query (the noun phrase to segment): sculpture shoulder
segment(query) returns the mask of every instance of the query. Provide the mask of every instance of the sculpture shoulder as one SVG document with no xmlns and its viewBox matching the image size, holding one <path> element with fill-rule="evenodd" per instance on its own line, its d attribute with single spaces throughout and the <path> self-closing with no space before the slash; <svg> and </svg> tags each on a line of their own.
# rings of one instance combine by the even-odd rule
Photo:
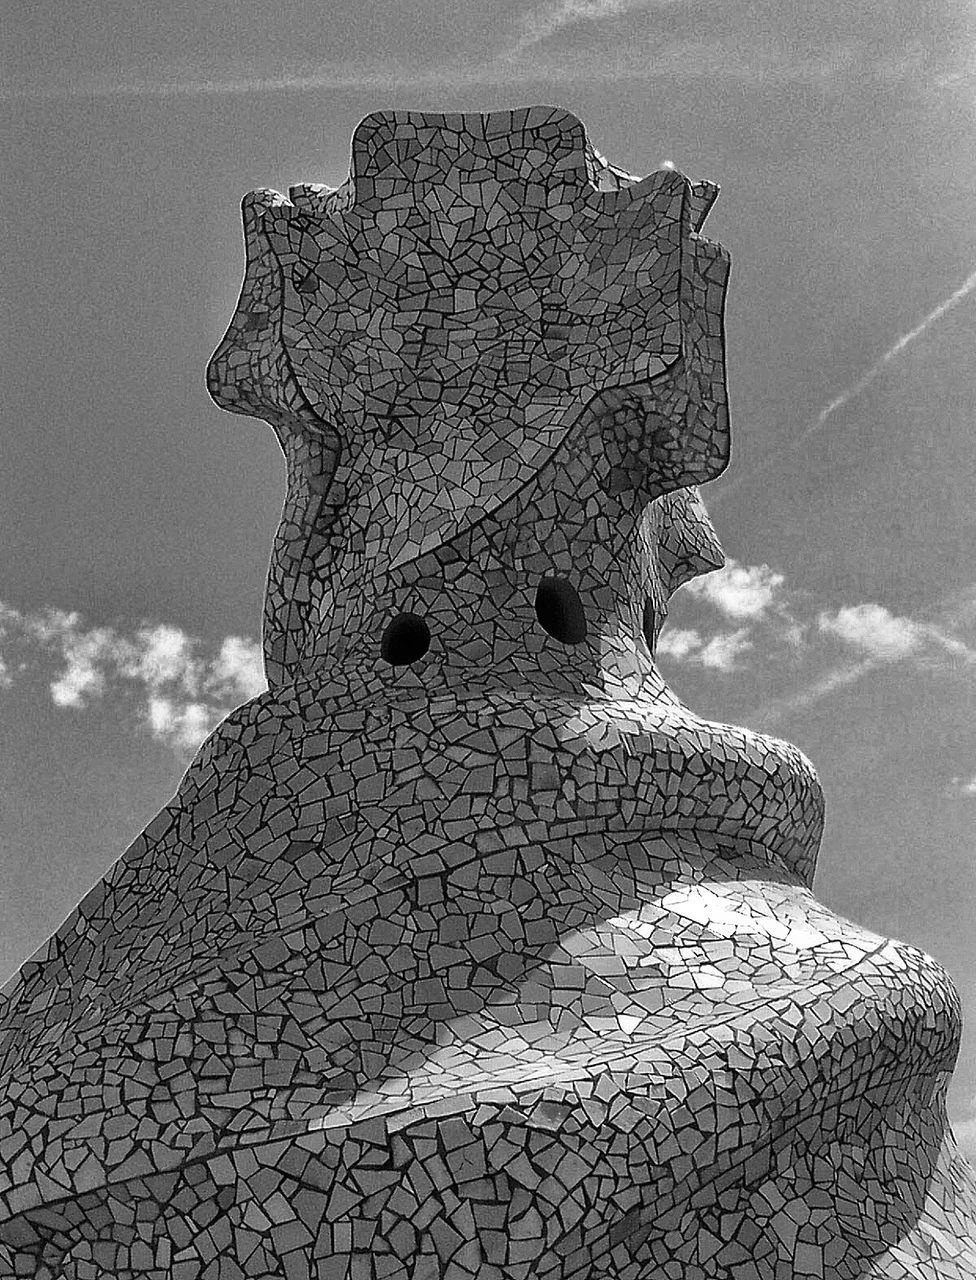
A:
<svg viewBox="0 0 976 1280">
<path fill-rule="evenodd" d="M 315 719 L 321 720 L 322 712 L 309 718 L 310 705 L 301 706 L 290 686 L 284 691 L 266 690 L 233 710 L 218 724 L 199 749 L 184 775 L 177 796 L 185 796 L 217 777 L 257 768 L 270 758 L 287 750 L 313 729 Z"/>
<path fill-rule="evenodd" d="M 126 917 L 134 929 L 149 928 L 193 894 L 204 893 L 216 870 L 236 861 L 241 854 L 241 824 L 247 815 L 270 812 L 269 796 L 289 769 L 281 764 L 304 727 L 287 701 L 268 690 L 233 710 L 211 733 L 187 769 L 176 792 L 113 863 L 62 924 L 0 991 L 0 1068 L 4 1057 L 4 1029 L 14 1017 L 23 1018 L 27 1007 L 58 981 L 69 983 L 102 970 L 106 921 Z M 152 902 L 168 904 L 166 908 L 151 909 Z"/>
</svg>

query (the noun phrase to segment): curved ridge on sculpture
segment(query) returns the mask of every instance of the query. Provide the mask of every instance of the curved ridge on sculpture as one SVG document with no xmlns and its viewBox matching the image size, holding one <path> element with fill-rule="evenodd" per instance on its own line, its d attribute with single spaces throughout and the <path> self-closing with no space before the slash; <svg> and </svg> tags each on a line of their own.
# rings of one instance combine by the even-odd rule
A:
<svg viewBox="0 0 976 1280">
<path fill-rule="evenodd" d="M 944 1095 L 959 1043 L 958 996 L 932 957 L 834 915 L 811 896 L 824 804 L 813 766 L 789 743 L 694 715 L 668 690 L 653 657 L 672 592 L 724 560 L 696 487 L 720 475 L 729 453 L 723 322 L 728 256 L 699 233 L 717 189 L 666 169 L 639 180 L 606 163 L 569 112 L 543 107 L 480 115 L 382 111 L 355 130 L 349 181 L 253 194 L 244 201 L 246 272 L 239 306 L 206 374 L 217 403 L 271 423 L 287 459 L 287 495 L 269 572 L 264 638 L 269 691 L 229 715 L 198 753 L 176 796 L 5 990 L 0 1018 L 0 1275 L 54 1280 L 306 1280 L 594 1280 L 964 1280 L 976 1273 L 976 1189 L 945 1124 Z"/>
</svg>

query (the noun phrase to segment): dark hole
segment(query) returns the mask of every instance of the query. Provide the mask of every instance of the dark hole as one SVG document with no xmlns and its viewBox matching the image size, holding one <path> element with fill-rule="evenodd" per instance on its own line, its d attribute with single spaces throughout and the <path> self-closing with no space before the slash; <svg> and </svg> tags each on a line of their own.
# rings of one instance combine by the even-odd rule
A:
<svg viewBox="0 0 976 1280">
<path fill-rule="evenodd" d="M 577 591 L 567 580 L 549 576 L 541 581 L 536 592 L 535 609 L 539 623 L 548 634 L 565 644 L 577 644 L 586 638 L 587 628 L 583 604 Z"/>
<path fill-rule="evenodd" d="M 396 667 L 417 661 L 429 650 L 431 638 L 429 629 L 424 619 L 412 613 L 403 613 L 392 620 L 385 629 L 381 644 L 381 657 Z"/>
<path fill-rule="evenodd" d="M 653 656 L 654 649 L 656 616 L 653 599 L 648 596 L 643 609 L 642 628 L 644 638 L 648 649 Z"/>
</svg>

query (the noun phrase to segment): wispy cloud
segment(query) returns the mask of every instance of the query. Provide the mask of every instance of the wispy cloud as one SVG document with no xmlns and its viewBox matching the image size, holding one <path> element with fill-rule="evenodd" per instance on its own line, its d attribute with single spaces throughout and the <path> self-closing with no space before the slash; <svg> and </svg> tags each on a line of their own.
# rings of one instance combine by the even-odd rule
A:
<svg viewBox="0 0 976 1280">
<path fill-rule="evenodd" d="M 967 589 L 957 594 L 936 618 L 912 619 L 898 616 L 876 604 L 850 607 L 819 617 L 820 631 L 837 636 L 860 655 L 853 660 L 846 658 L 824 675 L 775 706 L 766 709 L 767 717 L 776 718 L 783 714 L 810 706 L 843 687 L 888 664 L 910 662 L 916 669 L 954 671 L 976 665 L 976 649 L 951 630 L 967 621 L 972 591 Z"/>
<path fill-rule="evenodd" d="M 775 608 L 781 608 L 785 577 L 765 564 L 757 565 L 744 565 L 730 557 L 722 570 L 693 579 L 684 586 L 689 595 L 707 600 L 728 617 L 734 619 L 758 619 L 766 617 Z"/>
<path fill-rule="evenodd" d="M 793 692 L 756 710 L 755 718 L 770 726 L 790 713 L 808 709 L 841 690 L 851 686 L 885 664 L 899 661 L 920 652 L 928 639 L 927 628 L 914 620 L 896 615 L 883 606 L 872 602 L 819 613 L 815 626 L 804 629 L 804 644 L 810 654 L 811 638 L 830 637 L 840 640 L 849 652 Z"/>
<path fill-rule="evenodd" d="M 517 48 L 523 49 L 544 40 L 562 29 L 582 23 L 603 21 L 632 11 L 670 7 L 681 0 L 555 0 L 555 2 L 539 6 L 524 16 L 521 26 L 521 34 Z"/>
<path fill-rule="evenodd" d="M 885 607 L 875 603 L 866 603 L 843 607 L 833 612 L 822 611 L 817 619 L 820 632 L 836 636 L 853 647 L 881 661 L 891 661 L 906 657 L 920 648 L 926 639 L 923 628 L 913 620 L 895 615 Z"/>
<path fill-rule="evenodd" d="M 951 778 L 944 793 L 947 798 L 959 798 L 976 799 L 976 775 L 970 776 L 957 776 Z M 976 1120 L 974 1123 L 974 1139 L 976 1139 Z"/>
<path fill-rule="evenodd" d="M 821 631 L 835 635 L 881 661 L 894 661 L 933 647 L 967 665 L 976 665 L 976 649 L 942 626 L 930 621 L 919 621 L 895 615 L 881 605 L 869 603 L 844 607 L 834 612 L 821 612 L 817 621 Z"/>
<path fill-rule="evenodd" d="M 678 665 L 696 666 L 724 674 L 774 665 L 781 668 L 794 685 L 793 691 L 752 710 L 744 719 L 770 724 L 793 712 L 808 708 L 886 665 L 907 661 L 929 670 L 976 667 L 976 648 L 957 632 L 974 621 L 974 593 L 970 588 L 950 596 L 942 605 L 922 617 L 906 617 L 874 601 L 825 609 L 806 593 L 789 587 L 783 574 L 766 565 L 744 565 L 731 558 L 725 567 L 684 585 L 675 604 L 676 626 L 664 628 L 657 644 L 657 656 Z"/>
<path fill-rule="evenodd" d="M 657 656 L 726 673 L 741 669 L 743 656 L 754 647 L 760 629 L 772 629 L 786 636 L 792 633 L 795 623 L 789 608 L 784 576 L 765 565 L 744 565 L 730 557 L 723 569 L 692 580 L 682 588 L 682 596 L 706 606 L 705 616 L 699 626 L 665 628 L 658 639 Z"/>
<path fill-rule="evenodd" d="M 49 73 L 20 80 L 10 75 L 0 87 L 0 101 L 58 101 L 77 97 L 103 99 L 158 98 L 329 91 L 412 95 L 414 104 L 426 94 L 495 88 L 537 94 L 547 85 L 610 84 L 623 82 L 680 83 L 711 81 L 763 89 L 779 83 L 828 86 L 848 79 L 858 64 L 857 52 L 844 45 L 827 49 L 820 55 L 801 55 L 787 44 L 723 35 L 692 37 L 646 32 L 642 38 L 624 44 L 607 39 L 597 47 L 582 41 L 571 47 L 550 47 L 525 20 L 497 51 L 487 56 L 444 54 L 423 65 L 391 60 L 350 59 L 298 65 L 271 73 L 263 65 L 211 62 L 205 70 L 174 69 L 171 74 L 107 71 Z M 636 7 L 659 8 L 679 0 L 656 0 L 652 5 L 628 3 L 612 10 L 602 6 L 591 14 L 569 13 L 558 25 L 625 12 Z M 559 5 L 536 12 L 544 26 L 549 20 L 540 16 L 562 11 Z"/>
<path fill-rule="evenodd" d="M 724 631 L 706 637 L 698 629 L 678 629 L 663 632 L 659 639 L 656 651 L 658 656 L 670 657 L 679 662 L 689 663 L 727 673 L 738 669 L 741 656 L 754 646 L 747 628 L 741 628 L 734 631 Z"/>
<path fill-rule="evenodd" d="M 114 627 L 87 627 L 79 612 L 51 609 L 25 613 L 0 602 L 0 667 L 3 671 L 0 686 L 9 687 L 40 672 L 47 680 L 48 694 L 55 707 L 79 711 L 109 696 L 134 701 L 138 724 L 182 754 L 193 751 L 230 709 L 266 688 L 260 647 L 256 641 L 233 635 L 224 638 L 215 653 L 202 653 L 202 642 L 169 624 L 142 624 L 125 633 Z"/>
<path fill-rule="evenodd" d="M 698 655 L 698 659 L 702 666 L 725 672 L 735 670 L 743 654 L 754 646 L 747 628 L 742 628 L 731 632 L 722 632 L 710 638 L 702 647 Z"/>
</svg>

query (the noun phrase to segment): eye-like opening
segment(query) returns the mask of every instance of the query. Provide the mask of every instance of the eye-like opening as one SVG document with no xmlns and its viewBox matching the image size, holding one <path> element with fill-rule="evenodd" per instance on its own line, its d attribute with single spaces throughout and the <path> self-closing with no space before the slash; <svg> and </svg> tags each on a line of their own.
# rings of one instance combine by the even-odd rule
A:
<svg viewBox="0 0 976 1280">
<path fill-rule="evenodd" d="M 393 619 L 385 629 L 381 642 L 381 657 L 394 666 L 407 665 L 419 660 L 427 653 L 431 642 L 430 630 L 423 618 L 410 612 L 405 612 Z"/>
<path fill-rule="evenodd" d="M 643 607 L 642 618 L 642 633 L 649 652 L 653 657 L 655 641 L 655 632 L 657 617 L 653 597 L 648 596 Z"/>
<path fill-rule="evenodd" d="M 557 577 L 546 577 L 539 583 L 535 598 L 535 611 L 539 623 L 550 636 L 564 644 L 573 645 L 580 643 L 586 638 L 587 628 L 585 613 L 581 598 L 575 588 L 568 580 Z"/>
</svg>

